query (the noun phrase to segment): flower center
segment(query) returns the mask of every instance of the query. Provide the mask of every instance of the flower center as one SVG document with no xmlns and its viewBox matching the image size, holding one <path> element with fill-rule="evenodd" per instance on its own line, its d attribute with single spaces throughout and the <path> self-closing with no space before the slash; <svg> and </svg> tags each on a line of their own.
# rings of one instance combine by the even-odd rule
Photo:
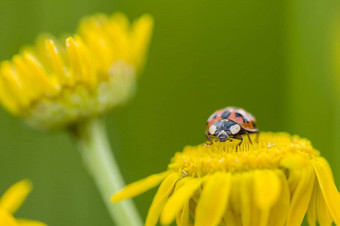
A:
<svg viewBox="0 0 340 226">
<path fill-rule="evenodd" d="M 169 165 L 169 169 L 171 169 L 193 177 L 200 177 L 218 171 L 238 172 L 259 169 L 272 169 L 298 167 L 303 167 L 304 163 L 314 157 L 319 156 L 319 152 L 313 148 L 308 140 L 304 139 L 284 133 L 265 133 L 263 132 L 259 134 L 258 142 L 255 135 L 251 135 L 252 145 L 245 136 L 243 144 L 239 147 L 236 147 L 238 140 L 231 142 L 216 142 L 211 145 L 187 146 L 181 153 L 177 153 Z"/>
</svg>

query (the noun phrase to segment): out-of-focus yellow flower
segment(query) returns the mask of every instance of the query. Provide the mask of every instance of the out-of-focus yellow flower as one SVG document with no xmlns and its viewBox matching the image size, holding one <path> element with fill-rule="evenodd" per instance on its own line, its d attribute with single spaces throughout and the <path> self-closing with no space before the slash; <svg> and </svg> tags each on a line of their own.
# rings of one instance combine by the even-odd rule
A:
<svg viewBox="0 0 340 226">
<path fill-rule="evenodd" d="M 116 202 L 136 196 L 161 183 L 150 207 L 146 221 L 147 226 L 155 225 L 159 219 L 162 224 L 170 224 L 175 218 L 178 225 L 212 226 L 217 225 L 240 226 L 296 226 L 300 225 L 307 212 L 307 219 L 310 225 L 316 225 L 316 220 L 321 225 L 331 225 L 333 221 L 340 226 L 340 196 L 334 183 L 331 170 L 325 159 L 320 156 L 318 151 L 313 148 L 308 140 L 282 133 L 261 133 L 259 142 L 252 145 L 247 140 L 236 150 L 234 142 L 219 142 L 212 145 L 187 146 L 182 153 L 176 153 L 166 172 L 150 176 L 142 180 L 129 185 L 113 196 L 112 201 Z"/>
<path fill-rule="evenodd" d="M 116 106 L 125 102 L 134 92 L 136 75 L 141 69 L 144 63 L 154 20 L 146 14 L 131 24 L 123 14 L 118 13 L 108 17 L 101 14 L 86 18 L 81 22 L 76 35 L 67 38 L 61 42 L 49 36 L 41 36 L 34 47 L 25 47 L 20 55 L 15 55 L 11 61 L 3 61 L 0 66 L 0 100 L 4 107 L 12 113 L 21 117 L 29 124 L 38 128 L 51 129 L 63 127 L 85 119 L 99 115 Z"/>
<path fill-rule="evenodd" d="M 23 219 L 15 219 L 13 215 L 22 204 L 32 189 L 32 186 L 30 182 L 26 180 L 23 180 L 13 185 L 4 193 L 0 199 L 0 226 L 46 226 L 45 224 L 40 222 L 31 220 Z"/>
</svg>

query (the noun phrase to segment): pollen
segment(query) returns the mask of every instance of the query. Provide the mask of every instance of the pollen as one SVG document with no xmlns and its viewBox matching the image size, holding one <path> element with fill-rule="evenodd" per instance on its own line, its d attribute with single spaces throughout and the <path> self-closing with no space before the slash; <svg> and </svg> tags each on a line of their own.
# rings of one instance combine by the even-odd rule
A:
<svg viewBox="0 0 340 226">
<path fill-rule="evenodd" d="M 241 146 L 236 147 L 237 142 L 216 142 L 211 145 L 204 144 L 196 146 L 186 146 L 182 152 L 176 153 L 165 172 L 153 175 L 129 185 L 120 192 L 113 196 L 112 201 L 116 202 L 138 195 L 155 186 L 160 185 L 149 210 L 146 222 L 147 226 L 156 225 L 158 221 L 166 226 L 174 221 L 179 225 L 195 225 L 199 226 L 230 225 L 240 226 L 251 225 L 271 226 L 300 225 L 305 216 L 310 225 L 315 225 L 317 221 L 321 225 L 330 225 L 334 222 L 340 224 L 340 197 L 333 180 L 331 171 L 327 162 L 311 144 L 309 140 L 283 133 L 267 133 L 261 132 L 256 143 L 256 135 L 252 136 L 253 145 L 246 138 Z"/>
<path fill-rule="evenodd" d="M 14 56 L 11 61 L 5 61 L 0 64 L 0 100 L 3 106 L 12 113 L 22 118 L 32 126 L 44 129 L 53 129 L 67 126 L 90 117 L 95 117 L 127 101 L 134 93 L 137 76 L 143 68 L 154 21 L 149 15 L 144 15 L 130 24 L 125 15 L 117 13 L 110 16 L 99 14 L 85 18 L 81 22 L 76 34 L 60 40 L 50 35 L 43 35 L 38 38 L 35 45 L 24 48 L 22 52 Z"/>
</svg>

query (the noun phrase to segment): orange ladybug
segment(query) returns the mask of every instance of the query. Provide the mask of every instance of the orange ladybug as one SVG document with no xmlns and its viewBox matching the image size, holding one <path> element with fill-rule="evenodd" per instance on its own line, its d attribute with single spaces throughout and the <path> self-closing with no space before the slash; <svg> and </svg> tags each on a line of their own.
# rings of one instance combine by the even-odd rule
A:
<svg viewBox="0 0 340 226">
<path fill-rule="evenodd" d="M 217 111 L 210 116 L 207 122 L 206 129 L 206 136 L 212 145 L 211 137 L 216 137 L 216 141 L 224 142 L 228 140 L 233 141 L 229 138 L 238 139 L 241 141 L 236 145 L 238 146 L 242 145 L 243 139 L 242 134 L 247 134 L 250 143 L 252 143 L 250 138 L 249 133 L 257 133 L 258 135 L 259 129 L 258 131 L 256 120 L 254 116 L 241 108 L 235 107 L 227 107 Z"/>
</svg>

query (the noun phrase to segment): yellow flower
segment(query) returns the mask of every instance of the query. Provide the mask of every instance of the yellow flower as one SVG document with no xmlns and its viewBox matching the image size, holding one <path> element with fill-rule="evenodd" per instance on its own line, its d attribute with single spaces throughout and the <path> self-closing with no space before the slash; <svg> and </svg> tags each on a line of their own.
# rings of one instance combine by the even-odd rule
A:
<svg viewBox="0 0 340 226">
<path fill-rule="evenodd" d="M 136 75 L 142 68 L 145 58 L 154 20 L 148 15 L 143 16 L 130 25 L 126 17 L 122 14 L 115 14 L 109 17 L 100 14 L 84 19 L 80 24 L 77 34 L 67 38 L 62 42 L 46 35 L 39 38 L 35 46 L 24 48 L 21 54 L 15 55 L 11 61 L 3 61 L 0 66 L 0 100 L 4 107 L 12 113 L 22 118 L 29 124 L 38 128 L 51 129 L 63 127 L 85 119 L 99 115 L 116 106 L 125 102 L 134 92 Z"/>
<path fill-rule="evenodd" d="M 22 204 L 26 198 L 26 196 L 31 192 L 32 186 L 30 182 L 26 180 L 22 180 L 13 185 L 4 193 L 0 199 L 0 226 L 46 226 L 45 224 L 40 222 L 31 220 L 23 219 L 16 219 L 12 216 Z"/>
<path fill-rule="evenodd" d="M 178 225 L 212 226 L 217 225 L 240 226 L 265 226 L 300 225 L 307 212 L 307 219 L 310 225 L 316 225 L 317 220 L 321 226 L 331 225 L 333 221 L 340 226 L 340 196 L 333 181 L 331 169 L 325 159 L 320 156 L 318 151 L 313 148 L 308 140 L 282 133 L 261 133 L 258 143 L 250 144 L 246 139 L 239 149 L 235 149 L 235 142 L 220 142 L 209 145 L 190 146 L 185 148 L 182 153 L 176 153 L 166 172 L 150 176 L 142 180 L 129 185 L 113 196 L 112 201 L 116 202 L 136 196 L 161 183 L 150 207 L 146 221 L 147 226 L 155 225 L 159 219 L 162 224 L 170 224 L 175 218 Z"/>
</svg>

